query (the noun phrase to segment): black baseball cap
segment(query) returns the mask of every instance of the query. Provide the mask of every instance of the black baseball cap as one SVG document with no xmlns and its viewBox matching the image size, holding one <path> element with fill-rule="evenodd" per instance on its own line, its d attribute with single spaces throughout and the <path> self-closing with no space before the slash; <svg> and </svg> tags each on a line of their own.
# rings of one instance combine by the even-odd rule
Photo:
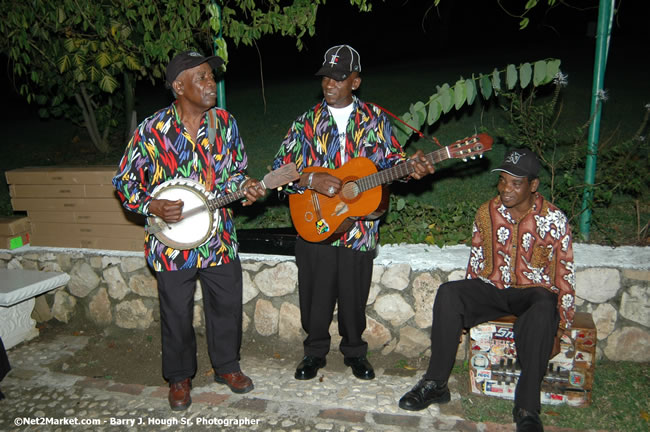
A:
<svg viewBox="0 0 650 432">
<path fill-rule="evenodd" d="M 179 74 L 185 70 L 195 67 L 203 63 L 208 62 L 212 68 L 217 69 L 225 62 L 220 57 L 216 56 L 212 56 L 206 57 L 196 51 L 188 50 L 190 51 L 185 51 L 178 54 L 170 61 L 166 69 L 166 85 L 170 87 Z"/>
<path fill-rule="evenodd" d="M 326 76 L 334 79 L 340 81 L 344 80 L 349 77 L 352 72 L 361 72 L 360 57 L 358 52 L 353 48 L 348 45 L 338 45 L 330 48 L 325 52 L 323 64 L 320 69 L 316 72 L 315 76 Z"/>
<path fill-rule="evenodd" d="M 503 162 L 500 167 L 492 170 L 492 172 L 499 171 L 505 172 L 516 177 L 537 177 L 540 169 L 541 165 L 535 153 L 528 149 L 521 148 L 507 152 Z"/>
</svg>

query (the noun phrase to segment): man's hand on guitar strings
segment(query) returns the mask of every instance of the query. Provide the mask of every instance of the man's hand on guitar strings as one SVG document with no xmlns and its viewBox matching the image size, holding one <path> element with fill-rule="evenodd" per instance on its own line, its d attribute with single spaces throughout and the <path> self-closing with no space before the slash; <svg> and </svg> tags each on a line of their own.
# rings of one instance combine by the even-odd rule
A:
<svg viewBox="0 0 650 432">
<path fill-rule="evenodd" d="M 412 164 L 415 171 L 408 176 L 410 177 L 419 180 L 427 175 L 432 174 L 436 171 L 431 161 L 426 158 L 422 150 L 418 150 L 408 159 L 408 163 Z"/>
<path fill-rule="evenodd" d="M 324 172 L 314 172 L 313 175 L 311 185 L 311 189 L 319 193 L 327 196 L 331 198 L 338 194 L 342 187 L 342 183 L 340 179 L 328 173 Z M 307 187 L 307 183 L 305 182 L 304 186 Z M 306 177 L 308 175 L 303 175 Z M 301 180 L 301 184 L 303 183 Z"/>
<path fill-rule="evenodd" d="M 169 223 L 176 223 L 183 219 L 182 212 L 184 203 L 181 199 L 173 201 L 162 199 L 153 199 L 149 205 L 149 212 L 159 217 Z"/>
<path fill-rule="evenodd" d="M 257 200 L 262 197 L 266 195 L 266 188 L 257 180 L 252 178 L 246 181 L 244 192 L 245 200 L 241 202 L 243 206 L 248 206 L 252 204 Z"/>
</svg>

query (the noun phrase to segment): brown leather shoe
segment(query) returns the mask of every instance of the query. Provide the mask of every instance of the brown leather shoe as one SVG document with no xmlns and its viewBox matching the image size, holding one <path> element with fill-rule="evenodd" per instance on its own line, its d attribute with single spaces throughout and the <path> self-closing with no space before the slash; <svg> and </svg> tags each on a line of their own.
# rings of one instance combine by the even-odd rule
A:
<svg viewBox="0 0 650 432">
<path fill-rule="evenodd" d="M 227 385 L 232 392 L 241 394 L 249 392 L 254 389 L 254 385 L 251 379 L 244 374 L 240 371 L 227 374 L 216 374 L 215 372 L 214 378 L 215 382 Z"/>
<path fill-rule="evenodd" d="M 184 380 L 176 383 L 171 384 L 170 387 L 168 398 L 171 410 L 176 411 L 182 411 L 188 408 L 191 404 L 191 395 L 190 397 L 191 382 L 190 377 Z"/>
</svg>

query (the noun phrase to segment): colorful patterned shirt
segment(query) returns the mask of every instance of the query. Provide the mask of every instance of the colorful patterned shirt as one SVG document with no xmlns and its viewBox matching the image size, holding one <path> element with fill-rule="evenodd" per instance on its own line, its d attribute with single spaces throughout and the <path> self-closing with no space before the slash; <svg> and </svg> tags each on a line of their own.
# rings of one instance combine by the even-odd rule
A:
<svg viewBox="0 0 650 432">
<path fill-rule="evenodd" d="M 338 128 L 333 116 L 329 112 L 326 101 L 323 100 L 298 118 L 291 126 L 274 161 L 274 169 L 291 162 L 295 162 L 298 171 L 302 172 L 306 167 L 317 166 L 335 169 L 343 165 L 341 157 L 341 145 Z M 345 133 L 345 142 L 343 150 L 346 161 L 356 157 L 365 157 L 371 160 L 379 170 L 389 168 L 406 159 L 400 144 L 393 135 L 389 119 L 380 109 L 373 105 L 364 103 L 353 95 L 354 108 L 350 116 Z M 342 246 L 362 251 L 375 250 L 378 240 L 379 220 L 358 220 L 331 246 Z M 284 189 L 288 193 L 302 193 L 305 189 L 295 186 Z"/>
<path fill-rule="evenodd" d="M 174 178 L 189 178 L 202 184 L 216 195 L 234 192 L 245 178 L 247 158 L 234 116 L 224 110 L 216 109 L 216 135 L 214 143 L 210 143 L 208 137 L 208 112 L 204 117 L 200 125 L 195 143 L 181 122 L 174 103 L 146 119 L 139 125 L 130 141 L 120 162 L 118 172 L 113 179 L 113 183 L 124 206 L 128 210 L 150 216 L 148 210 L 152 197 L 151 193 L 156 186 Z M 231 209 L 223 207 L 218 210 L 219 218 L 217 233 L 204 245 L 188 250 L 178 250 L 165 246 L 153 235 L 145 233 L 145 255 L 150 266 L 156 271 L 171 271 L 180 269 L 203 268 L 229 263 L 237 257 L 238 245 Z M 209 178 L 213 179 L 211 184 L 207 184 Z"/>
<path fill-rule="evenodd" d="M 568 329 L 572 326 L 575 308 L 575 278 L 571 230 L 566 217 L 559 209 L 544 199 L 540 194 L 536 194 L 533 206 L 528 213 L 519 220 L 515 220 L 498 196 L 482 205 L 477 212 L 473 228 L 472 246 L 467 271 L 467 279 L 479 278 L 500 288 L 523 288 L 533 286 L 541 286 L 559 295 L 557 307 L 560 318 L 560 327 Z"/>
</svg>

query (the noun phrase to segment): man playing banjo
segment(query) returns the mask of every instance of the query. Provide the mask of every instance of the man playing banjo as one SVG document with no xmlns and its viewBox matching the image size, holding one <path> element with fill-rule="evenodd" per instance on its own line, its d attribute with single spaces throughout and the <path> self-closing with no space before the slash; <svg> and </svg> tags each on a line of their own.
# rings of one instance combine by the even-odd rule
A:
<svg viewBox="0 0 650 432">
<path fill-rule="evenodd" d="M 199 183 L 209 192 L 219 195 L 244 190 L 244 205 L 249 205 L 265 194 L 265 189 L 257 180 L 246 177 L 247 159 L 235 119 L 227 111 L 214 108 L 216 100 L 216 86 L 213 71 L 223 65 L 223 60 L 217 56 L 205 57 L 196 52 L 186 51 L 175 56 L 166 68 L 166 84 L 177 98 L 171 105 L 158 111 L 143 121 L 135 131 L 126 148 L 113 183 L 125 208 L 150 217 L 158 217 L 166 223 L 172 224 L 183 220 L 183 200 L 156 199 L 152 192 L 157 186 L 172 179 L 187 178 Z M 162 330 L 162 375 L 170 383 L 169 402 L 172 410 L 185 410 L 191 405 L 191 379 L 197 372 L 196 341 L 192 324 L 195 286 L 197 277 L 201 281 L 206 327 L 207 344 L 216 382 L 227 385 L 234 393 L 246 393 L 254 388 L 252 380 L 240 371 L 239 356 L 242 334 L 242 273 L 232 212 L 229 208 L 224 207 L 214 210 L 216 229 L 210 239 L 197 247 L 181 250 L 166 245 L 149 232 L 145 236 L 145 257 L 157 276 Z"/>
</svg>

